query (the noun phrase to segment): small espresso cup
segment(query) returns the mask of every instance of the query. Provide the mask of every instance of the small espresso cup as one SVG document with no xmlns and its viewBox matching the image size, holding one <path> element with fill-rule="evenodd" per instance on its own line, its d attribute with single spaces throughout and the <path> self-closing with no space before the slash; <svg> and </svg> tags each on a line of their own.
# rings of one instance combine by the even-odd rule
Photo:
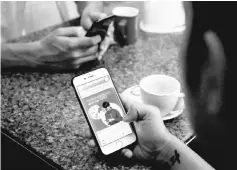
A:
<svg viewBox="0 0 237 170">
<path fill-rule="evenodd" d="M 138 17 L 139 11 L 137 8 L 131 7 L 115 7 L 112 12 L 115 16 L 114 25 L 115 30 L 114 32 L 115 40 L 119 45 L 123 46 L 133 44 L 136 42 L 138 34 Z"/>
<path fill-rule="evenodd" d="M 172 111 L 176 105 L 178 101 L 178 99 L 184 97 L 184 94 L 180 92 L 181 88 L 181 86 L 178 80 L 172 77 L 165 75 L 158 74 L 156 75 L 151 75 L 142 79 L 139 85 L 140 89 L 140 93 L 142 101 L 146 104 L 157 106 L 160 110 L 161 116 L 165 116 L 166 115 Z"/>
</svg>

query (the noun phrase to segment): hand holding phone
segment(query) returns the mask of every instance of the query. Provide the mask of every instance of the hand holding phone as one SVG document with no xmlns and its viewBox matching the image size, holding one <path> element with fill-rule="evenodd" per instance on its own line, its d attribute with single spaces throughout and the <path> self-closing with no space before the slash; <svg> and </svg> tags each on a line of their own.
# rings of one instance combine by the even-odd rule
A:
<svg viewBox="0 0 237 170">
<path fill-rule="evenodd" d="M 74 87 L 81 106 L 87 120 L 91 128 L 95 138 L 103 154 L 107 155 L 112 153 L 131 144 L 136 141 L 136 136 L 130 124 L 122 121 L 122 117 L 126 114 L 118 94 L 115 88 L 111 78 L 108 72 L 105 68 L 101 68 L 96 70 L 74 78 L 72 82 Z"/>
<path fill-rule="evenodd" d="M 141 160 L 150 160 L 156 155 L 160 153 L 170 139 L 171 135 L 172 136 L 165 126 L 158 108 L 153 106 L 135 102 L 129 99 L 126 93 L 122 93 L 120 96 L 125 108 L 128 112 L 123 119 L 124 122 L 133 122 L 137 137 L 137 142 L 130 148 L 124 148 L 120 153 L 126 157 L 131 158 L 137 158 Z M 90 147 L 94 147 L 95 143 L 93 139 L 88 140 L 88 144 Z M 92 135 L 89 131 L 86 136 L 91 139 Z"/>
</svg>

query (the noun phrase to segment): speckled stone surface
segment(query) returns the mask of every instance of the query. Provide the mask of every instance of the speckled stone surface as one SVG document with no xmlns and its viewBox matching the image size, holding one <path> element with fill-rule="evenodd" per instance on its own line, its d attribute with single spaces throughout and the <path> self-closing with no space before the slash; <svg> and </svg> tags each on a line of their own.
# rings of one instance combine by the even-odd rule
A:
<svg viewBox="0 0 237 170">
<path fill-rule="evenodd" d="M 102 66 L 106 67 L 109 71 L 119 92 L 121 92 L 127 88 L 138 83 L 143 77 L 152 74 L 160 73 L 176 77 L 182 83 L 182 79 L 178 54 L 182 41 L 182 33 L 157 35 L 156 33 L 152 35 L 141 33 L 136 44 L 121 48 L 117 46 L 111 47 L 105 55 L 103 64 L 96 63 L 91 67 L 86 66 L 81 70 L 71 72 L 59 73 L 31 72 L 18 73 L 16 72 L 2 72 L 1 83 L 1 126 L 20 139 L 34 148 L 40 153 L 53 160 L 67 170 L 88 169 L 150 169 L 150 167 L 142 165 L 138 163 L 126 160 L 118 153 L 108 157 L 102 155 L 97 148 L 89 148 L 86 144 L 86 139 L 83 137 L 84 131 L 88 129 L 88 126 L 71 85 L 71 79 L 76 76 L 82 73 Z M 184 115 L 188 111 L 184 110 L 183 114 L 176 118 L 165 123 L 170 132 L 182 140 L 183 140 L 192 133 L 189 122 Z M 55 28 L 49 28 L 40 32 L 32 34 L 26 37 L 22 37 L 17 41 L 29 41 L 38 39 Z"/>
</svg>

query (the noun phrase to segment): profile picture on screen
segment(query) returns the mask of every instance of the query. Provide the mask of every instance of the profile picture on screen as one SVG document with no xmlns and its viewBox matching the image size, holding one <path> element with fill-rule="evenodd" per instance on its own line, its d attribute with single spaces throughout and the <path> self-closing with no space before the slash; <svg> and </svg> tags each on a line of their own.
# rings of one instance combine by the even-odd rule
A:
<svg viewBox="0 0 237 170">
<path fill-rule="evenodd" d="M 102 103 L 102 108 L 103 108 L 105 112 L 104 113 L 104 117 L 103 115 L 105 123 L 109 125 L 110 126 L 115 124 L 121 121 L 122 121 L 123 117 L 122 116 L 122 111 L 120 107 L 116 104 L 114 103 L 110 103 L 107 101 L 106 101 Z M 103 121 L 103 118 L 102 119 Z"/>
</svg>

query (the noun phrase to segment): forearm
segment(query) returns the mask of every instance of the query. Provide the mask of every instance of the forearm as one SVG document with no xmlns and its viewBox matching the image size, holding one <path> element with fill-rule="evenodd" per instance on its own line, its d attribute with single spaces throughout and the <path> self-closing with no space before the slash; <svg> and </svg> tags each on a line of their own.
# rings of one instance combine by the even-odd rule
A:
<svg viewBox="0 0 237 170">
<path fill-rule="evenodd" d="M 34 66 L 38 64 L 37 60 L 42 52 L 39 42 L 33 42 L 29 43 L 2 43 L 1 46 L 1 66 L 4 68 L 8 67 L 21 66 L 36 67 Z"/>
<path fill-rule="evenodd" d="M 103 1 L 76 1 L 78 11 L 80 14 L 80 16 L 83 12 L 87 12 L 87 9 L 91 11 L 102 12 L 104 11 L 104 8 Z"/>
<path fill-rule="evenodd" d="M 196 170 L 213 170 L 214 168 L 212 167 L 204 160 L 197 154 L 184 143 L 174 136 L 171 136 L 170 140 L 169 141 L 166 146 L 162 149 L 161 153 L 156 157 L 156 165 L 159 166 L 162 164 L 164 167 L 170 170 L 191 170 L 189 169 Z"/>
</svg>

